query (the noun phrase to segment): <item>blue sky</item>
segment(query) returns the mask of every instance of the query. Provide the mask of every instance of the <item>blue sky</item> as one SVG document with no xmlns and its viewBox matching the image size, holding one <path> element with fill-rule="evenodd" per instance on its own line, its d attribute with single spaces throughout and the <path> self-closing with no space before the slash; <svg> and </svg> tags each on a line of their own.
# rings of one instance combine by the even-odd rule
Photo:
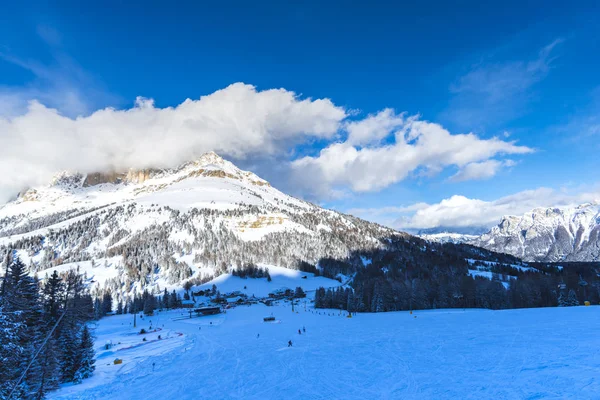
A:
<svg viewBox="0 0 600 400">
<path fill-rule="evenodd" d="M 404 229 L 488 226 L 504 213 L 519 214 L 531 207 L 569 204 L 597 199 L 600 95 L 599 7 L 593 2 L 484 2 L 423 2 L 419 4 L 378 2 L 314 2 L 112 2 L 97 4 L 74 2 L 5 5 L 0 20 L 0 119 L 0 137 L 6 149 L 18 141 L 30 143 L 31 160 L 17 157 L 0 165 L 4 169 L 19 167 L 30 172 L 65 167 L 63 160 L 80 157 L 82 145 L 99 158 L 96 164 L 79 163 L 84 170 L 127 159 L 118 152 L 131 154 L 128 144 L 163 136 L 143 136 L 144 126 L 130 123 L 142 133 L 120 133 L 117 123 L 113 139 L 127 137 L 120 149 L 97 143 L 79 128 L 61 137 L 64 121 L 53 125 L 27 105 L 34 99 L 68 119 L 87 118 L 100 109 L 132 110 L 137 97 L 153 100 L 153 110 L 179 106 L 187 98 L 198 100 L 240 81 L 255 88 L 225 91 L 222 107 L 242 95 L 250 103 L 234 110 L 249 117 L 259 112 L 263 119 L 247 134 L 241 126 L 226 147 L 209 138 L 192 140 L 197 151 L 213 149 L 274 183 L 277 187 L 321 204 Z M 454 158 L 435 146 L 447 147 L 452 154 L 459 154 L 460 142 L 455 136 L 471 133 L 478 141 L 465 143 L 473 150 Z M 410 161 L 402 160 L 415 148 L 387 148 L 398 143 L 397 131 L 407 132 L 406 146 L 424 141 Z M 247 122 L 227 113 L 209 127 L 216 131 Z M 297 94 L 289 108 L 281 109 L 282 101 L 264 91 L 279 89 Z M 0 183 L 5 189 L 31 184 L 33 177 L 25 174 Z M 348 124 L 363 121 L 369 139 L 353 139 Z M 195 119 L 200 112 L 206 122 L 207 99 L 201 111 L 188 110 L 184 120 Z M 35 155 L 35 147 L 56 149 L 55 157 Z M 383 133 L 369 125 L 377 115 L 386 127 Z M 451 135 L 443 140 L 430 131 L 435 125 Z M 99 118 L 83 121 L 89 133 Z M 479 146 L 490 154 L 479 157 L 473 154 Z M 472 213 L 476 207 L 488 210 L 483 216 Z M 320 119 L 337 127 L 308 123 Z M 189 136 L 174 135 L 172 140 L 189 141 Z M 319 99 L 331 99 L 329 106 L 313 102 Z M 36 127 L 34 132 L 24 130 L 23 125 Z M 310 107 L 298 103 L 311 100 Z M 15 153 L 29 147 L 16 147 Z"/>
</svg>

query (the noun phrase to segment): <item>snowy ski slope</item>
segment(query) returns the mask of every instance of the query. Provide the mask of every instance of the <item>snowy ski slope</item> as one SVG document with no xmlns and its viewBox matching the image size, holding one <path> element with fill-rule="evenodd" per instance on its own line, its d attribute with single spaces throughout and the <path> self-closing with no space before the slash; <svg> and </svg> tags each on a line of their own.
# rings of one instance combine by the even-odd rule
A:
<svg viewBox="0 0 600 400">
<path fill-rule="evenodd" d="M 163 312 L 152 318 L 154 324 L 171 333 L 171 338 L 105 355 L 100 353 L 97 374 L 80 385 L 64 387 L 50 395 L 51 399 L 415 399 L 597 399 L 600 388 L 598 377 L 600 362 L 597 333 L 600 328 L 600 306 L 493 311 L 487 310 L 441 310 L 363 314 L 348 319 L 337 310 L 317 310 L 296 306 L 297 313 L 292 313 L 289 302 L 272 307 L 257 305 L 236 308 L 220 315 L 196 319 L 173 321 L 182 311 Z M 97 346 L 102 346 L 108 338 L 114 341 L 132 337 L 132 315 L 109 317 L 101 320 L 97 331 Z M 263 317 L 272 313 L 281 323 L 264 323 Z M 124 360 L 122 366 L 110 363 L 116 355 Z M 301 336 L 298 332 L 303 326 L 307 330 Z M 291 348 L 287 346 L 288 339 L 294 341 Z M 140 344 L 140 335 L 133 335 Z"/>
</svg>

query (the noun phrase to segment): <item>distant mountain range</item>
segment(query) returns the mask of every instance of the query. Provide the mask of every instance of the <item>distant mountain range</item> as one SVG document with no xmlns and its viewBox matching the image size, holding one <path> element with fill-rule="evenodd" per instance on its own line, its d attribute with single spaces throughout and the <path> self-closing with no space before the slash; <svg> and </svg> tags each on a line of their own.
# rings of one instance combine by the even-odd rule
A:
<svg viewBox="0 0 600 400">
<path fill-rule="evenodd" d="M 527 261 L 559 262 L 564 261 L 600 261 L 600 203 L 588 203 L 574 207 L 546 208 L 537 208 L 520 216 L 504 216 L 500 223 L 487 232 L 480 235 L 469 235 L 447 231 L 433 234 L 429 233 L 418 235 L 427 240 L 442 242 L 467 243 L 493 251 L 510 254 Z"/>
</svg>

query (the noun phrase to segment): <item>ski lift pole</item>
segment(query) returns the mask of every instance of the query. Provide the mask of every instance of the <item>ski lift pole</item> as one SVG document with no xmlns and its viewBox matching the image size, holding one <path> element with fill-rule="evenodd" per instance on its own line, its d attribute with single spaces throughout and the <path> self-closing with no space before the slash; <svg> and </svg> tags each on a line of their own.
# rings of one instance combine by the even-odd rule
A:
<svg viewBox="0 0 600 400">
<path fill-rule="evenodd" d="M 132 303 L 133 308 L 134 312 L 133 311 L 134 316 L 133 327 L 136 328 L 136 316 L 137 312 L 136 303 L 136 291 L 134 287 L 134 295 Z"/>
</svg>

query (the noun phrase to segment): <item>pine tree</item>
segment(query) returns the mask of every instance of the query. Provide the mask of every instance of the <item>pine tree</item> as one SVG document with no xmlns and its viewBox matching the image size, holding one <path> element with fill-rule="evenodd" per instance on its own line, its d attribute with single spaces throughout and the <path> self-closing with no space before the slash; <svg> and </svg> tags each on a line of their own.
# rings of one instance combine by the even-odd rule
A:
<svg viewBox="0 0 600 400">
<path fill-rule="evenodd" d="M 0 398 L 4 398 L 12 389 L 22 372 L 28 367 L 25 378 L 13 394 L 13 398 L 43 399 L 46 393 L 57 388 L 60 382 L 72 381 L 78 365 L 77 356 L 79 325 L 92 317 L 92 301 L 90 296 L 84 292 L 81 276 L 70 270 L 64 280 L 55 272 L 47 279 L 41 291 L 37 279 L 29 276 L 22 262 L 16 256 L 10 264 L 3 296 L 0 301 Z"/>
<path fill-rule="evenodd" d="M 381 292 L 380 287 L 376 284 L 371 305 L 371 311 L 374 312 L 381 312 L 385 311 L 384 304 L 383 294 Z"/>
<path fill-rule="evenodd" d="M 315 298 L 314 300 L 315 308 L 323 308 L 324 291 L 325 291 L 323 287 L 319 287 L 315 292 Z"/>
<path fill-rule="evenodd" d="M 7 398 L 18 378 L 20 371 L 21 358 L 24 351 L 23 346 L 19 343 L 19 338 L 25 327 L 24 323 L 18 322 L 19 316 L 13 313 L 5 313 L 3 310 L 3 304 L 4 298 L 0 298 L 0 392 L 0 398 Z"/>
<path fill-rule="evenodd" d="M 112 312 L 112 297 L 110 291 L 108 291 L 103 295 L 102 302 L 102 311 L 103 315 L 105 315 L 111 312 Z"/>
<path fill-rule="evenodd" d="M 79 367 L 78 356 L 78 350 L 79 344 L 77 332 L 77 325 L 75 320 L 72 315 L 68 315 L 63 319 L 62 324 L 63 325 L 60 332 L 59 341 L 62 352 L 60 360 L 61 370 L 61 382 L 73 382 L 75 374 Z"/>
<path fill-rule="evenodd" d="M 561 290 L 558 299 L 558 306 L 561 307 L 569 306 L 569 304 L 567 300 L 567 296 L 565 296 L 564 291 Z"/>
<path fill-rule="evenodd" d="M 162 301 L 166 309 L 170 309 L 171 307 L 170 297 L 168 292 L 166 288 L 165 287 L 163 294 Z"/>
<path fill-rule="evenodd" d="M 42 341 L 43 309 L 40 298 L 38 281 L 28 275 L 25 266 L 16 256 L 8 267 L 8 276 L 6 280 L 5 295 L 3 299 L 3 305 L 5 312 L 12 313 L 15 321 L 23 328 L 18 331 L 17 344 L 23 350 L 18 354 L 16 371 L 23 371 L 33 358 Z M 20 395 L 24 398 L 30 398 L 35 396 L 35 389 L 41 384 L 38 361 L 27 375 L 19 390 Z"/>
<path fill-rule="evenodd" d="M 100 299 L 96 298 L 94 301 L 94 317 L 97 321 L 98 320 L 104 316 L 103 311 L 102 303 L 101 303 Z"/>
<path fill-rule="evenodd" d="M 119 301 L 117 307 L 117 312 L 116 310 L 117 315 L 122 315 L 123 313 L 123 306 L 121 301 Z"/>
<path fill-rule="evenodd" d="M 82 379 L 86 379 L 92 375 L 95 368 L 93 341 L 87 325 L 84 325 L 81 334 L 81 340 L 78 355 L 78 361 L 79 367 L 74 376 L 74 383 L 80 383 Z"/>
<path fill-rule="evenodd" d="M 154 309 L 154 305 L 153 296 L 147 296 L 146 301 L 145 299 L 143 311 L 145 315 L 149 315 L 153 314 Z"/>
<path fill-rule="evenodd" d="M 53 273 L 47 280 L 43 287 L 44 307 L 46 315 L 50 324 L 52 324 L 59 318 L 59 310 L 64 300 L 64 285 L 56 270 Z"/>
<path fill-rule="evenodd" d="M 577 296 L 574 290 L 572 289 L 570 289 L 568 294 L 568 298 L 567 302 L 569 306 L 578 306 L 579 304 L 579 300 L 578 302 Z"/>
<path fill-rule="evenodd" d="M 34 365 L 35 372 L 39 377 L 40 385 L 36 388 L 34 398 L 39 399 L 43 399 L 48 391 L 54 390 L 58 388 L 60 383 L 60 373 L 61 369 L 59 363 L 59 354 L 60 350 L 56 341 L 52 336 L 43 348 Z"/>
</svg>

